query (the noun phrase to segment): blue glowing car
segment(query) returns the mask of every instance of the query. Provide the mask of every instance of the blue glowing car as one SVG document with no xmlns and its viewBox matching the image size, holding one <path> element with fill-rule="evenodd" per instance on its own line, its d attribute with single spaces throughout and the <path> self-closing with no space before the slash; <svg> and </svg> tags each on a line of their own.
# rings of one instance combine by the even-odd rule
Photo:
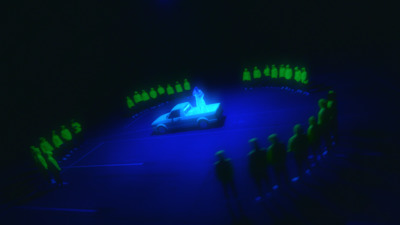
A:
<svg viewBox="0 0 400 225">
<path fill-rule="evenodd" d="M 209 127 L 210 125 L 218 123 L 223 117 L 222 113 L 222 109 L 220 103 L 216 103 L 208 105 L 200 109 L 199 107 L 193 107 L 189 102 L 185 102 L 177 105 L 172 109 L 170 113 L 163 114 L 155 120 L 152 124 L 153 131 L 160 134 L 163 134 L 170 130 L 190 128 L 197 128 L 204 129 Z"/>
</svg>

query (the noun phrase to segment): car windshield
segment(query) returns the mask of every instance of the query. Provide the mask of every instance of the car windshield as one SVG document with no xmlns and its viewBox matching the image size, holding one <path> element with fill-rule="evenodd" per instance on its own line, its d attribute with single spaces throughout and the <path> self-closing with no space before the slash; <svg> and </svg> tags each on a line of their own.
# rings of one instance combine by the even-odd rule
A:
<svg viewBox="0 0 400 225">
<path fill-rule="evenodd" d="M 185 114 L 189 114 L 188 113 L 191 109 L 192 108 L 190 104 L 189 104 L 183 109 L 185 110 L 183 110 Z"/>
</svg>

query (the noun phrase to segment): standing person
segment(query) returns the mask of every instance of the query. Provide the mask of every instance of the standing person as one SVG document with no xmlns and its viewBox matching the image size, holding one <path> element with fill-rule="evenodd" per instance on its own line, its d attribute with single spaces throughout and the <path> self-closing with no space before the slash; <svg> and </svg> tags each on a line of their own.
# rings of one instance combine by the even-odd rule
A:
<svg viewBox="0 0 400 225">
<path fill-rule="evenodd" d="M 126 102 L 128 109 L 130 109 L 131 110 L 135 105 L 132 99 L 128 96 L 126 98 Z"/>
<path fill-rule="evenodd" d="M 308 141 L 307 136 L 304 132 L 300 124 L 296 124 L 293 129 L 294 135 L 289 139 L 288 144 L 288 152 L 293 152 L 297 167 L 298 171 L 298 175 L 302 174 L 305 169 L 305 165 L 307 160 L 308 152 Z"/>
<path fill-rule="evenodd" d="M 266 183 L 267 187 L 269 186 L 269 179 L 267 171 L 267 156 L 266 151 L 264 148 L 260 148 L 258 142 L 257 138 L 254 138 L 249 140 L 249 142 L 251 149 L 250 153 L 248 155 L 249 161 L 249 165 L 250 173 L 253 178 L 257 188 L 258 194 L 258 195 L 255 200 L 259 200 L 261 199 L 263 195 L 262 186 L 263 179 Z"/>
<path fill-rule="evenodd" d="M 63 142 L 60 137 L 60 136 L 56 134 L 55 130 L 52 130 L 52 141 L 54 145 L 56 148 L 60 148 L 63 143 Z"/>
<path fill-rule="evenodd" d="M 268 139 L 271 143 L 271 144 L 268 148 L 267 153 L 274 170 L 275 176 L 279 185 L 282 185 L 287 183 L 288 182 L 288 178 L 286 164 L 286 149 L 284 144 L 279 141 L 277 134 L 274 133 L 269 136 Z"/>
<path fill-rule="evenodd" d="M 329 128 L 329 113 L 327 109 L 327 100 L 325 99 L 321 99 L 318 101 L 319 109 L 320 107 L 318 114 L 318 120 L 317 122 L 319 131 L 320 131 L 322 142 L 323 140 L 326 149 L 329 149 L 330 147 Z"/>
<path fill-rule="evenodd" d="M 61 169 L 58 164 L 56 160 L 54 159 L 53 154 L 52 152 L 46 151 L 44 152 L 42 151 L 45 157 L 47 165 L 48 165 L 48 170 L 53 176 L 56 183 L 59 187 L 63 186 L 63 183 L 61 179 L 60 173 Z"/>
<path fill-rule="evenodd" d="M 270 65 L 266 65 L 266 67 L 263 72 L 265 77 L 264 80 L 264 86 L 270 86 L 271 84 L 271 70 L 269 66 Z"/>
<path fill-rule="evenodd" d="M 194 98 L 195 96 L 196 102 L 196 107 L 200 110 L 202 111 L 200 112 L 207 112 L 207 108 L 206 104 L 204 100 L 204 93 L 196 86 L 195 88 L 194 86 L 193 93 Z"/>
<path fill-rule="evenodd" d="M 216 175 L 218 180 L 222 183 L 223 188 L 224 192 L 226 198 L 229 198 L 229 190 L 230 188 L 234 197 L 237 197 L 237 194 L 236 189 L 234 183 L 233 171 L 233 167 L 231 161 L 231 159 L 225 157 L 225 153 L 223 149 L 215 153 L 215 155 L 217 158 L 217 162 L 214 163 Z"/>
<path fill-rule="evenodd" d="M 51 152 L 51 154 L 54 150 L 54 148 L 44 137 L 40 137 L 39 140 L 40 140 L 40 144 L 39 146 L 42 152 Z"/>
<path fill-rule="evenodd" d="M 285 75 L 285 67 L 282 63 L 279 68 L 279 80 L 280 84 L 279 85 L 283 87 L 283 85 L 284 87 L 286 83 L 285 80 L 286 82 Z"/>
<path fill-rule="evenodd" d="M 328 100 L 327 104 L 327 108 L 329 116 L 329 133 L 332 145 L 333 145 L 337 144 L 338 138 L 338 122 L 337 118 L 338 114 L 337 109 L 336 92 L 332 90 L 331 89 L 328 93 L 327 100 Z"/>
<path fill-rule="evenodd" d="M 253 78 L 256 79 L 260 79 L 261 77 L 261 71 L 259 70 L 257 66 L 255 66 L 253 72 Z"/>
<path fill-rule="evenodd" d="M 271 82 L 272 86 L 276 86 L 277 84 L 278 74 L 278 70 L 276 66 L 275 65 L 274 63 L 271 67 Z"/>
<path fill-rule="evenodd" d="M 184 89 L 185 91 L 189 91 L 191 88 L 190 84 L 186 78 L 184 80 Z"/>
<path fill-rule="evenodd" d="M 320 134 L 319 132 L 316 118 L 314 116 L 310 116 L 308 120 L 309 122 L 309 126 L 307 130 L 307 132 L 308 144 L 310 148 L 313 155 L 314 159 L 317 159 L 317 154 L 319 154 L 320 140 Z"/>
<path fill-rule="evenodd" d="M 37 167 L 39 172 L 43 177 L 46 181 L 46 182 L 50 182 L 50 180 L 48 172 L 48 165 L 39 148 L 38 148 L 34 146 L 30 146 L 31 152 L 33 156 L 35 163 L 36 167 Z"/>
</svg>

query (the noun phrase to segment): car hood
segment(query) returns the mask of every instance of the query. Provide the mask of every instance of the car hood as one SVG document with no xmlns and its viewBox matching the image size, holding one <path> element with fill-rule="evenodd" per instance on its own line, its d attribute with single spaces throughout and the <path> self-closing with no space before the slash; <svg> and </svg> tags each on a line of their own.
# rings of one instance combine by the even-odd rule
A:
<svg viewBox="0 0 400 225">
<path fill-rule="evenodd" d="M 165 113 L 167 114 L 164 114 L 158 117 L 152 124 L 152 125 L 156 125 L 164 122 L 169 118 L 167 118 L 169 114 L 170 113 Z"/>
</svg>

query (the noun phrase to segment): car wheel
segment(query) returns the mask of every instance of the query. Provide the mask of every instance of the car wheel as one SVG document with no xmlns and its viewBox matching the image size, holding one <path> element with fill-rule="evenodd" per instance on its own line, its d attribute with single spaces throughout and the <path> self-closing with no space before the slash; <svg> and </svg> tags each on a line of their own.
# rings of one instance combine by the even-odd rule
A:
<svg viewBox="0 0 400 225">
<path fill-rule="evenodd" d="M 167 130 L 165 127 L 161 126 L 157 128 L 158 133 L 160 134 L 164 134 L 168 131 Z"/>
<path fill-rule="evenodd" d="M 200 120 L 199 123 L 198 122 L 200 128 L 203 129 L 207 128 L 208 126 L 208 122 L 205 120 Z"/>
</svg>

